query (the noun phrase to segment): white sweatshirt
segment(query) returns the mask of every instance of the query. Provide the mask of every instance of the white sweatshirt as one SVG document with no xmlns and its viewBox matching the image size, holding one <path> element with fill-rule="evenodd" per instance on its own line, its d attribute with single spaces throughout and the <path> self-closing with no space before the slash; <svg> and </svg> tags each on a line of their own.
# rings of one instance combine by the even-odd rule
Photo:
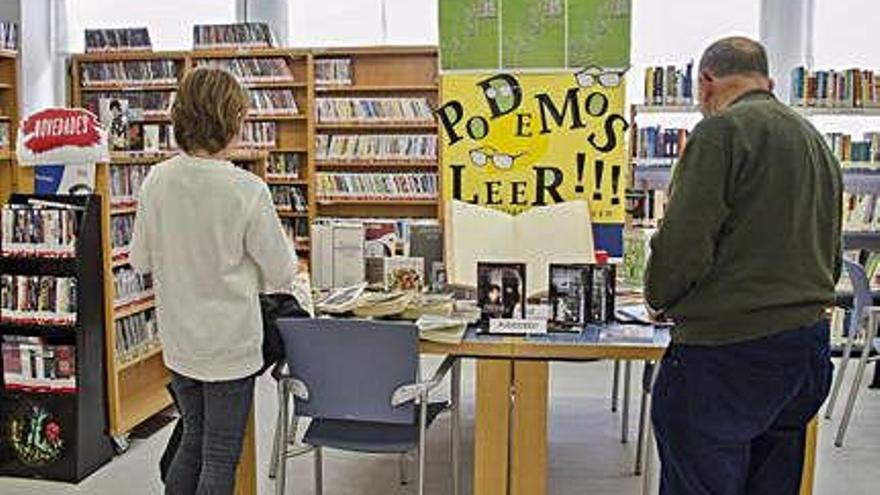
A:
<svg viewBox="0 0 880 495">
<path fill-rule="evenodd" d="M 202 381 L 221 381 L 241 378 L 258 371 L 262 364 L 262 324 L 258 294 L 290 288 L 296 276 L 296 256 L 277 216 L 268 187 L 256 176 L 226 161 L 179 155 L 155 166 L 144 181 L 140 194 L 129 259 L 136 271 L 152 274 L 156 299 L 157 322 L 166 366 L 179 374 Z"/>
</svg>

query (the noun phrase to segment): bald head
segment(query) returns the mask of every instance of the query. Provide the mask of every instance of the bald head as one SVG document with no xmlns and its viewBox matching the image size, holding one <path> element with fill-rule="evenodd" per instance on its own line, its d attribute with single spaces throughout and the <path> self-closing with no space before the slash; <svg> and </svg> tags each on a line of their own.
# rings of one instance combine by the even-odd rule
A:
<svg viewBox="0 0 880 495">
<path fill-rule="evenodd" d="M 720 78 L 735 75 L 769 77 L 768 57 L 765 49 L 760 43 L 745 37 L 730 37 L 716 41 L 706 49 L 700 61 L 699 72 L 707 72 L 716 78 Z"/>
</svg>

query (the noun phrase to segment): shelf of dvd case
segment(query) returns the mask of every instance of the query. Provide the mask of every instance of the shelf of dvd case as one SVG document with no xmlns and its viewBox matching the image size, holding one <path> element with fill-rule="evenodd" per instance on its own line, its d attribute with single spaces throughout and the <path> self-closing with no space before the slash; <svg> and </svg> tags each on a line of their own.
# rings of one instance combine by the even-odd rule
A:
<svg viewBox="0 0 880 495">
<path fill-rule="evenodd" d="M 105 91 L 109 90 L 130 92 L 139 91 L 175 91 L 179 88 L 177 83 L 165 82 L 154 83 L 144 82 L 121 82 L 109 81 L 107 82 L 97 82 L 83 83 L 80 89 L 84 92 L 97 91 Z"/>
<path fill-rule="evenodd" d="M 261 112 L 248 112 L 248 113 L 244 120 L 253 121 L 306 121 L 307 117 L 301 114 L 283 113 Z"/>
<path fill-rule="evenodd" d="M 440 86 L 431 84 L 427 85 L 355 85 L 333 84 L 327 85 L 317 85 L 315 89 L 316 93 L 363 93 L 386 92 L 393 92 L 397 93 L 404 92 L 437 92 Z"/>
<path fill-rule="evenodd" d="M 386 198 L 366 199 L 326 199 L 318 197 L 317 203 L 322 206 L 347 206 L 370 205 L 383 205 L 400 206 L 404 205 L 413 206 L 435 206 L 439 203 L 439 199 L 390 199 Z"/>
<path fill-rule="evenodd" d="M 178 152 L 172 152 L 161 152 L 157 153 L 153 152 L 111 152 L 110 156 L 112 164 L 116 165 L 135 164 L 149 164 L 166 160 L 176 155 Z"/>
<path fill-rule="evenodd" d="M 700 112 L 699 107 L 695 105 L 648 105 L 641 104 L 633 106 L 633 110 L 638 114 L 699 114 Z"/>
<path fill-rule="evenodd" d="M 380 160 L 372 161 L 343 160 L 338 161 L 316 162 L 315 166 L 320 170 L 325 171 L 342 171 L 365 170 L 387 171 L 392 170 L 436 170 L 438 167 L 438 161 L 396 161 L 392 160 L 384 161 Z"/>
<path fill-rule="evenodd" d="M 114 320 L 118 320 L 132 316 L 154 308 L 155 306 L 155 297 L 150 297 L 138 301 L 127 304 L 119 309 L 114 309 Z"/>
<path fill-rule="evenodd" d="M 117 371 L 122 372 L 126 371 L 142 363 L 162 354 L 162 346 L 155 343 L 150 349 L 141 354 L 126 360 L 117 361 Z"/>
<path fill-rule="evenodd" d="M 843 116 L 880 117 L 880 107 L 830 107 L 813 106 L 793 105 L 790 107 L 803 115 L 812 116 Z"/>
<path fill-rule="evenodd" d="M 437 123 L 433 121 L 419 121 L 407 122 L 401 121 L 397 122 L 377 121 L 361 121 L 359 122 L 347 122 L 343 123 L 339 122 L 335 123 L 329 122 L 319 123 L 314 126 L 318 130 L 437 130 Z"/>
<path fill-rule="evenodd" d="M 60 277 L 76 277 L 78 266 L 78 262 L 73 256 L 67 257 L 10 257 L 4 256 L 0 258 L 0 273 L 6 274 L 23 275 L 46 275 Z"/>
<path fill-rule="evenodd" d="M 287 81 L 248 81 L 240 81 L 240 84 L 247 89 L 304 89 L 308 87 L 307 82 Z"/>
</svg>

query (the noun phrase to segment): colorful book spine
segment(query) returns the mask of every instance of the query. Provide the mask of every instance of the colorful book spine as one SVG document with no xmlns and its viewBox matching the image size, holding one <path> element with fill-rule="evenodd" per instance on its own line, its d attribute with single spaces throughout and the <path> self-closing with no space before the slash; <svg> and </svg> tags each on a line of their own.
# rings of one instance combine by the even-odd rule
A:
<svg viewBox="0 0 880 495">
<path fill-rule="evenodd" d="M 319 173 L 318 178 L 318 197 L 323 200 L 432 200 L 437 198 L 438 190 L 438 174 L 424 173 Z"/>
</svg>

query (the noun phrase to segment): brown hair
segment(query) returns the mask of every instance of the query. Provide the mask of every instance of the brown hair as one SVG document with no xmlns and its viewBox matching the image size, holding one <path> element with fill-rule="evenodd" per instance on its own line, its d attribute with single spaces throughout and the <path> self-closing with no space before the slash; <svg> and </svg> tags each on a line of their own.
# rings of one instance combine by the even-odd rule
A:
<svg viewBox="0 0 880 495">
<path fill-rule="evenodd" d="M 245 91 L 231 74 L 223 70 L 211 68 L 198 68 L 186 74 L 180 84 L 171 112 L 175 138 L 179 146 L 186 152 L 201 150 L 213 154 L 225 149 L 239 134 L 244 116 L 248 110 L 249 100 Z"/>
</svg>

